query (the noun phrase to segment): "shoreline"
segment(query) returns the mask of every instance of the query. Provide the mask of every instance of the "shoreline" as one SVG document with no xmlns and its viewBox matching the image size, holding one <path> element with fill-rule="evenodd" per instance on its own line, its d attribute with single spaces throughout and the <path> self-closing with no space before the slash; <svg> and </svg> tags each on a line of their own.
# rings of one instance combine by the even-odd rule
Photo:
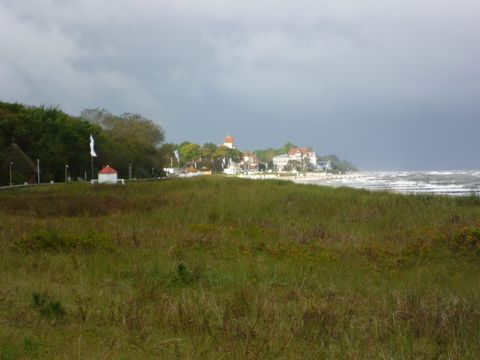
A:
<svg viewBox="0 0 480 360">
<path fill-rule="evenodd" d="M 256 179 L 260 180 L 269 179 L 288 180 L 301 183 L 305 181 L 326 180 L 352 179 L 354 179 L 366 174 L 362 172 L 354 172 L 356 173 L 340 174 L 309 173 L 287 174 L 278 173 L 274 174 L 258 174 L 242 175 L 244 174 L 237 175 L 237 177 L 247 179 Z"/>
<path fill-rule="evenodd" d="M 480 195 L 480 175 L 475 170 L 470 174 L 463 172 L 463 174 L 436 172 L 418 173 L 414 172 L 410 173 L 382 172 L 359 172 L 361 171 L 344 174 L 308 173 L 298 174 L 271 174 L 261 175 L 257 174 L 247 175 L 238 175 L 242 178 L 263 180 L 264 179 L 271 179 L 291 181 L 296 184 L 326 186 L 334 188 L 343 187 L 373 191 L 387 191 L 392 193 L 407 194 L 424 194 L 457 196 Z M 470 176 L 468 179 L 460 179 L 449 176 L 459 175 Z"/>
</svg>

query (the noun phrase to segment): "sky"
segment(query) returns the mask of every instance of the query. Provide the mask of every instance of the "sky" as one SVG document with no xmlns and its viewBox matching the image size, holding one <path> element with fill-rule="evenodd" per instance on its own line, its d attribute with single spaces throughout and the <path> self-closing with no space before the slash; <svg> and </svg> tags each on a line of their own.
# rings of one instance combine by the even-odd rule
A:
<svg viewBox="0 0 480 360">
<path fill-rule="evenodd" d="M 319 155 L 335 154 L 352 162 L 364 170 L 480 169 L 480 2 L 476 0 L 181 0 L 0 0 L 0 100 L 35 105 L 54 105 L 77 117 L 84 108 L 104 108 L 117 115 L 127 112 L 142 114 L 165 128 L 168 142 L 222 143 L 224 135 L 231 134 L 240 150 L 251 150 L 281 146 L 287 142 L 313 147 Z"/>
</svg>

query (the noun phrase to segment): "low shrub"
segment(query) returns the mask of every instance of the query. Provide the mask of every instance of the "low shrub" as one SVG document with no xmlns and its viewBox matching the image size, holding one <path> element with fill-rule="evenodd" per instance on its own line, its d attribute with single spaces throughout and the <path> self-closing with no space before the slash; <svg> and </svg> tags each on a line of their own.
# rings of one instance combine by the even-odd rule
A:
<svg viewBox="0 0 480 360">
<path fill-rule="evenodd" d="M 176 268 L 176 271 L 173 277 L 172 283 L 182 285 L 190 285 L 199 280 L 200 276 L 201 270 L 199 266 L 197 266 L 192 269 L 190 269 L 187 265 L 183 263 L 179 263 Z"/>
<path fill-rule="evenodd" d="M 110 238 L 107 234 L 96 232 L 91 232 L 86 234 L 78 235 L 63 234 L 54 230 L 42 230 L 38 231 L 35 231 L 23 237 L 14 244 L 15 248 L 23 252 L 35 252 L 39 251 L 56 252 L 69 252 L 73 251 L 90 252 L 97 250 L 112 250 Z"/>
<path fill-rule="evenodd" d="M 33 292 L 32 295 L 32 307 L 37 310 L 40 315 L 50 318 L 60 318 L 65 315 L 65 311 L 61 303 L 57 300 L 53 300 L 46 295 L 41 293 Z"/>
<path fill-rule="evenodd" d="M 476 226 L 470 226 L 468 227 L 464 227 L 454 233 L 452 238 L 450 242 L 451 247 L 457 250 L 463 250 L 474 251 L 476 255 L 480 255 L 480 227 Z"/>
</svg>

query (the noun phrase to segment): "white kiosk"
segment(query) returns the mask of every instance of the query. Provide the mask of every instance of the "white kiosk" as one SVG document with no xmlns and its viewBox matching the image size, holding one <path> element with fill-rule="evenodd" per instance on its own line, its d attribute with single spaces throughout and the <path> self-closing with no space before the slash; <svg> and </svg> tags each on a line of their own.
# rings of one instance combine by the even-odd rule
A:
<svg viewBox="0 0 480 360">
<path fill-rule="evenodd" d="M 108 165 L 106 166 L 105 166 L 99 171 L 98 176 L 98 183 L 101 184 L 116 184 L 118 181 L 117 176 L 118 172 L 114 169 Z"/>
</svg>

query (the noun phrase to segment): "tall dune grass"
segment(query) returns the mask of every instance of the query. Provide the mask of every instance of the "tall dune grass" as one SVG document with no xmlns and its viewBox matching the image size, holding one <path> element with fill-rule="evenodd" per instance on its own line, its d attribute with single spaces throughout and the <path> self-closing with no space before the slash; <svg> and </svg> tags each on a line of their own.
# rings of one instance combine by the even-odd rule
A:
<svg viewBox="0 0 480 360">
<path fill-rule="evenodd" d="M 293 184 L 281 181 L 253 181 L 215 177 L 208 177 L 125 186 L 96 186 L 73 184 L 0 192 L 0 358 L 90 358 L 307 359 L 330 358 L 478 358 L 480 354 L 480 202 L 476 197 L 454 198 L 427 196 L 410 196 Z"/>
</svg>

